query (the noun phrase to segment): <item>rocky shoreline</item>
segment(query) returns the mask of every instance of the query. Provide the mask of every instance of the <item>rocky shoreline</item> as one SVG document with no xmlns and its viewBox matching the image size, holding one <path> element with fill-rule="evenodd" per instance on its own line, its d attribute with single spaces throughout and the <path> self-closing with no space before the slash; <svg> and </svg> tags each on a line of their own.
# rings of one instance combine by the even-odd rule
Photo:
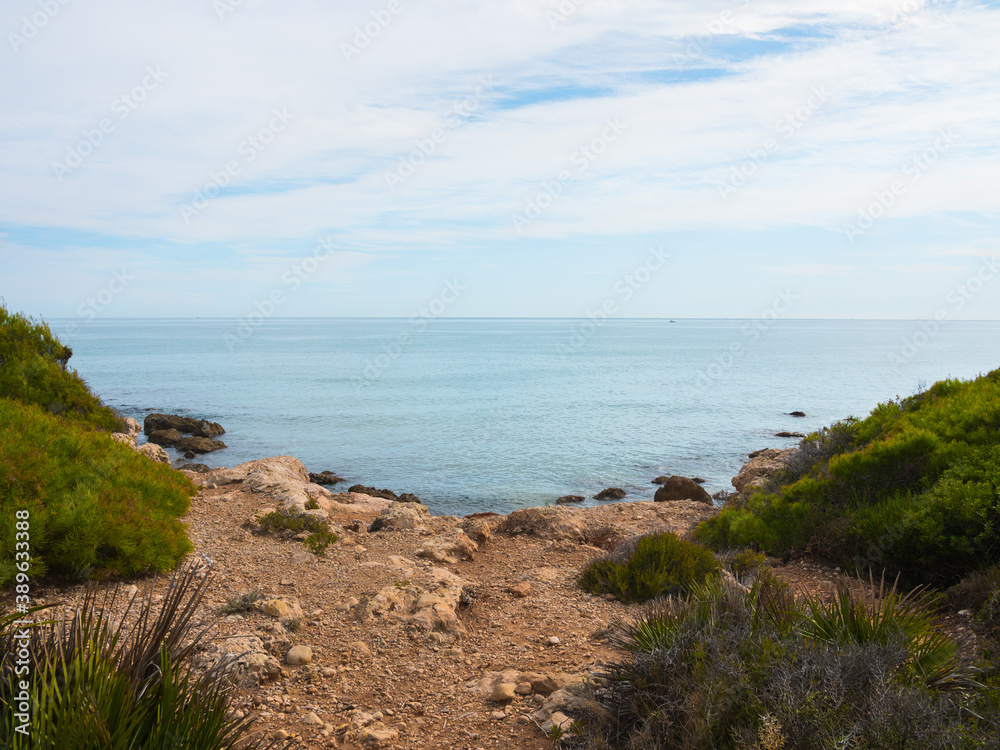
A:
<svg viewBox="0 0 1000 750">
<path fill-rule="evenodd" d="M 238 655 L 242 686 L 233 711 L 254 718 L 254 732 L 273 738 L 295 737 L 307 748 L 554 748 L 552 727 L 569 727 L 583 682 L 594 669 L 619 657 L 601 637 L 607 625 L 636 608 L 579 590 L 575 582 L 581 568 L 632 536 L 659 530 L 683 535 L 719 511 L 697 481 L 679 477 L 659 477 L 658 502 L 620 500 L 595 506 L 526 508 L 504 515 L 435 516 L 417 499 L 358 485 L 337 493 L 314 481 L 330 475 L 311 473 L 295 457 L 278 456 L 218 469 L 179 467 L 199 489 L 184 520 L 195 549 L 190 558 L 212 579 L 197 622 L 213 628 L 213 637 L 195 659 L 199 669 L 209 669 L 228 654 Z M 321 520 L 339 539 L 320 555 L 307 549 L 308 531 L 266 529 L 261 519 L 273 513 L 292 518 Z M 732 483 L 738 490 L 754 487 L 782 466 L 783 453 L 766 451 L 752 458 Z M 154 459 L 170 463 L 161 445 L 136 443 L 143 426 L 131 419 L 127 432 L 116 436 Z M 42 599 L 61 601 L 67 614 L 83 590 L 49 591 Z M 162 596 L 166 580 L 135 582 L 151 586 Z"/>
</svg>

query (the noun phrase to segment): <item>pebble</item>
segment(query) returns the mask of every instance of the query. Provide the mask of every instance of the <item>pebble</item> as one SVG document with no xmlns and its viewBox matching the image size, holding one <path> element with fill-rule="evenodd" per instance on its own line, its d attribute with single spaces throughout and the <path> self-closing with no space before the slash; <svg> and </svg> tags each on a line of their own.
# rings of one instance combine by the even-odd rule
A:
<svg viewBox="0 0 1000 750">
<path fill-rule="evenodd" d="M 289 737 L 289 733 L 282 729 L 278 729 L 272 735 L 273 740 L 284 740 Z"/>
<path fill-rule="evenodd" d="M 498 683 L 493 690 L 490 699 L 496 702 L 509 702 L 515 698 L 515 685 L 510 683 Z"/>
<path fill-rule="evenodd" d="M 502 720 L 506 718 L 506 713 L 502 711 L 494 711 L 491 713 L 491 717 L 496 720 Z"/>
<path fill-rule="evenodd" d="M 548 637 L 547 643 L 551 646 L 555 646 L 560 644 L 560 640 L 557 636 L 553 636 L 549 638 Z"/>
<path fill-rule="evenodd" d="M 309 646 L 293 646 L 287 653 L 284 661 L 291 666 L 300 666 L 308 664 L 313 660 L 313 652 Z"/>
<path fill-rule="evenodd" d="M 322 720 L 313 712 L 310 712 L 305 715 L 302 720 L 303 724 L 314 726 L 319 726 L 323 724 Z"/>
</svg>

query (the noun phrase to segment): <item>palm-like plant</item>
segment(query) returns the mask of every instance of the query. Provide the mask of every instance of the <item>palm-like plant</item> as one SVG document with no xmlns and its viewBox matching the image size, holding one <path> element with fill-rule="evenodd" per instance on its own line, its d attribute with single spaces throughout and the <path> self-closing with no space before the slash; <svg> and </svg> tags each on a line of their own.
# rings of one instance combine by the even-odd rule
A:
<svg viewBox="0 0 1000 750">
<path fill-rule="evenodd" d="M 154 611 L 152 582 L 141 597 L 134 595 L 118 624 L 107 616 L 119 595 L 118 588 L 100 598 L 92 586 L 71 620 L 39 622 L 28 627 L 29 675 L 18 675 L 15 663 L 17 629 L 18 614 L 0 619 L 0 702 L 7 717 L 0 729 L 0 746 L 44 750 L 230 750 L 238 747 L 259 750 L 291 747 L 288 742 L 246 742 L 249 719 L 226 719 L 234 682 L 232 678 L 235 656 L 224 660 L 199 676 L 193 672 L 188 660 L 209 629 L 196 630 L 192 620 L 210 581 L 209 574 L 199 580 L 196 565 L 175 572 L 158 613 Z M 29 681 L 30 723 L 28 736 L 14 731 L 13 710 L 21 679 Z"/>
</svg>

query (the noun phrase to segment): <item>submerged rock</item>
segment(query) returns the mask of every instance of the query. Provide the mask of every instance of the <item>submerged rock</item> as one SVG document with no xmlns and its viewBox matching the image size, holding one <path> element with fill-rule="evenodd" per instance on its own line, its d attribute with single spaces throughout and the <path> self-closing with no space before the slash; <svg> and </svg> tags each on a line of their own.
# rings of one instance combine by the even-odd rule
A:
<svg viewBox="0 0 1000 750">
<path fill-rule="evenodd" d="M 613 487 L 601 491 L 594 496 L 594 499 L 605 501 L 617 500 L 624 499 L 627 495 L 626 491 L 621 488 Z"/>
<path fill-rule="evenodd" d="M 316 484 L 325 486 L 340 483 L 346 481 L 345 479 L 328 470 L 317 473 L 309 472 L 308 477 L 310 482 Z"/>
<path fill-rule="evenodd" d="M 197 419 L 175 415 L 152 413 L 145 417 L 143 427 L 145 434 L 150 436 L 154 431 L 173 429 L 185 434 L 190 434 L 198 437 L 211 438 L 225 433 L 224 429 L 220 424 L 201 419 Z"/>
<path fill-rule="evenodd" d="M 227 447 L 225 443 L 221 441 L 217 441 L 204 437 L 183 437 L 174 443 L 174 447 L 179 451 L 201 454 L 208 453 L 223 449 Z"/>
</svg>

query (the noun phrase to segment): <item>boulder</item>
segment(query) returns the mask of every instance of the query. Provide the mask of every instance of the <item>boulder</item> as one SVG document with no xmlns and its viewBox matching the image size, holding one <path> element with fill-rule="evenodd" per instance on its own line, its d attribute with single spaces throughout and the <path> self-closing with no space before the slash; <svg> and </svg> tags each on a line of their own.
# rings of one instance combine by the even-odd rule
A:
<svg viewBox="0 0 1000 750">
<path fill-rule="evenodd" d="M 556 503 L 557 505 L 577 503 L 585 502 L 585 498 L 582 496 L 572 495 L 568 495 L 557 498 Z"/>
<path fill-rule="evenodd" d="M 215 441 L 205 437 L 183 437 L 175 442 L 174 447 L 179 451 L 201 454 L 213 452 L 227 447 L 223 441 Z"/>
<path fill-rule="evenodd" d="M 325 486 L 339 483 L 347 481 L 330 471 L 326 470 L 318 473 L 309 472 L 308 477 L 310 482 L 316 484 Z"/>
<path fill-rule="evenodd" d="M 390 500 L 396 500 L 397 496 L 393 491 L 386 489 L 379 489 L 358 484 L 351 486 L 348 490 L 348 492 L 368 495 L 372 497 L 377 497 Z"/>
<path fill-rule="evenodd" d="M 796 432 L 781 431 L 783 432 L 776 433 L 774 437 L 785 438 L 803 438 L 806 436 L 802 433 Z"/>
<path fill-rule="evenodd" d="M 478 546 L 460 529 L 454 529 L 448 534 L 425 542 L 421 548 L 416 551 L 415 555 L 441 563 L 455 564 L 460 561 L 470 561 L 474 559 L 474 553 L 478 551 Z"/>
<path fill-rule="evenodd" d="M 415 495 L 411 493 L 403 493 L 396 498 L 396 502 L 417 503 L 421 503 L 420 499 Z"/>
<path fill-rule="evenodd" d="M 496 533 L 510 536 L 527 535 L 554 541 L 569 541 L 582 543 L 584 539 L 583 529 L 575 516 L 575 511 L 554 507 L 520 509 L 509 514 L 496 528 Z"/>
<path fill-rule="evenodd" d="M 138 447 L 137 451 L 146 456 L 151 460 L 170 466 L 170 458 L 164 449 L 158 445 L 150 443 L 146 443 Z"/>
<path fill-rule="evenodd" d="M 182 465 L 177 468 L 202 474 L 209 474 L 214 470 L 202 463 L 188 463 Z"/>
<path fill-rule="evenodd" d="M 298 645 L 292 647 L 287 653 L 285 657 L 286 663 L 291 666 L 303 666 L 312 662 L 313 658 L 313 653 L 310 647 L 302 645 Z"/>
<path fill-rule="evenodd" d="M 620 500 L 625 498 L 627 494 L 625 490 L 621 488 L 613 487 L 601 491 L 593 498 L 602 501 Z"/>
<path fill-rule="evenodd" d="M 124 418 L 122 421 L 122 430 L 111 433 L 112 438 L 116 440 L 127 444 L 136 449 L 137 439 L 138 435 L 142 432 L 142 427 L 137 420 L 130 418 Z"/>
<path fill-rule="evenodd" d="M 145 417 L 143 427 L 145 434 L 150 435 L 153 431 L 173 429 L 183 433 L 206 438 L 214 437 L 226 433 L 220 424 L 205 420 L 165 414 L 151 413 Z"/>
<path fill-rule="evenodd" d="M 148 434 L 148 441 L 160 445 L 170 446 L 175 444 L 184 437 L 182 433 L 175 429 L 171 428 L 162 430 L 156 430 Z"/>
<path fill-rule="evenodd" d="M 750 459 L 742 468 L 737 476 L 732 479 L 732 483 L 738 492 L 745 494 L 750 493 L 762 486 L 776 474 L 784 469 L 790 459 L 797 449 L 793 448 L 786 450 L 767 449 L 751 454 Z"/>
<path fill-rule="evenodd" d="M 656 492 L 654 498 L 655 502 L 672 502 L 684 500 L 692 500 L 712 505 L 711 496 L 697 483 L 689 478 L 677 476 L 670 476 Z"/>
<path fill-rule="evenodd" d="M 477 516 L 470 516 L 463 519 L 460 524 L 460 528 L 465 532 L 467 536 L 480 545 L 488 542 L 492 536 L 491 524 L 486 518 Z"/>
<path fill-rule="evenodd" d="M 794 411 L 789 413 L 789 415 L 794 417 L 801 418 L 806 417 L 805 413 L 801 411 Z"/>
<path fill-rule="evenodd" d="M 402 503 L 394 502 L 389 507 L 382 511 L 369 527 L 368 532 L 387 531 L 408 531 L 426 528 L 430 515 L 428 507 L 418 503 Z"/>
</svg>

